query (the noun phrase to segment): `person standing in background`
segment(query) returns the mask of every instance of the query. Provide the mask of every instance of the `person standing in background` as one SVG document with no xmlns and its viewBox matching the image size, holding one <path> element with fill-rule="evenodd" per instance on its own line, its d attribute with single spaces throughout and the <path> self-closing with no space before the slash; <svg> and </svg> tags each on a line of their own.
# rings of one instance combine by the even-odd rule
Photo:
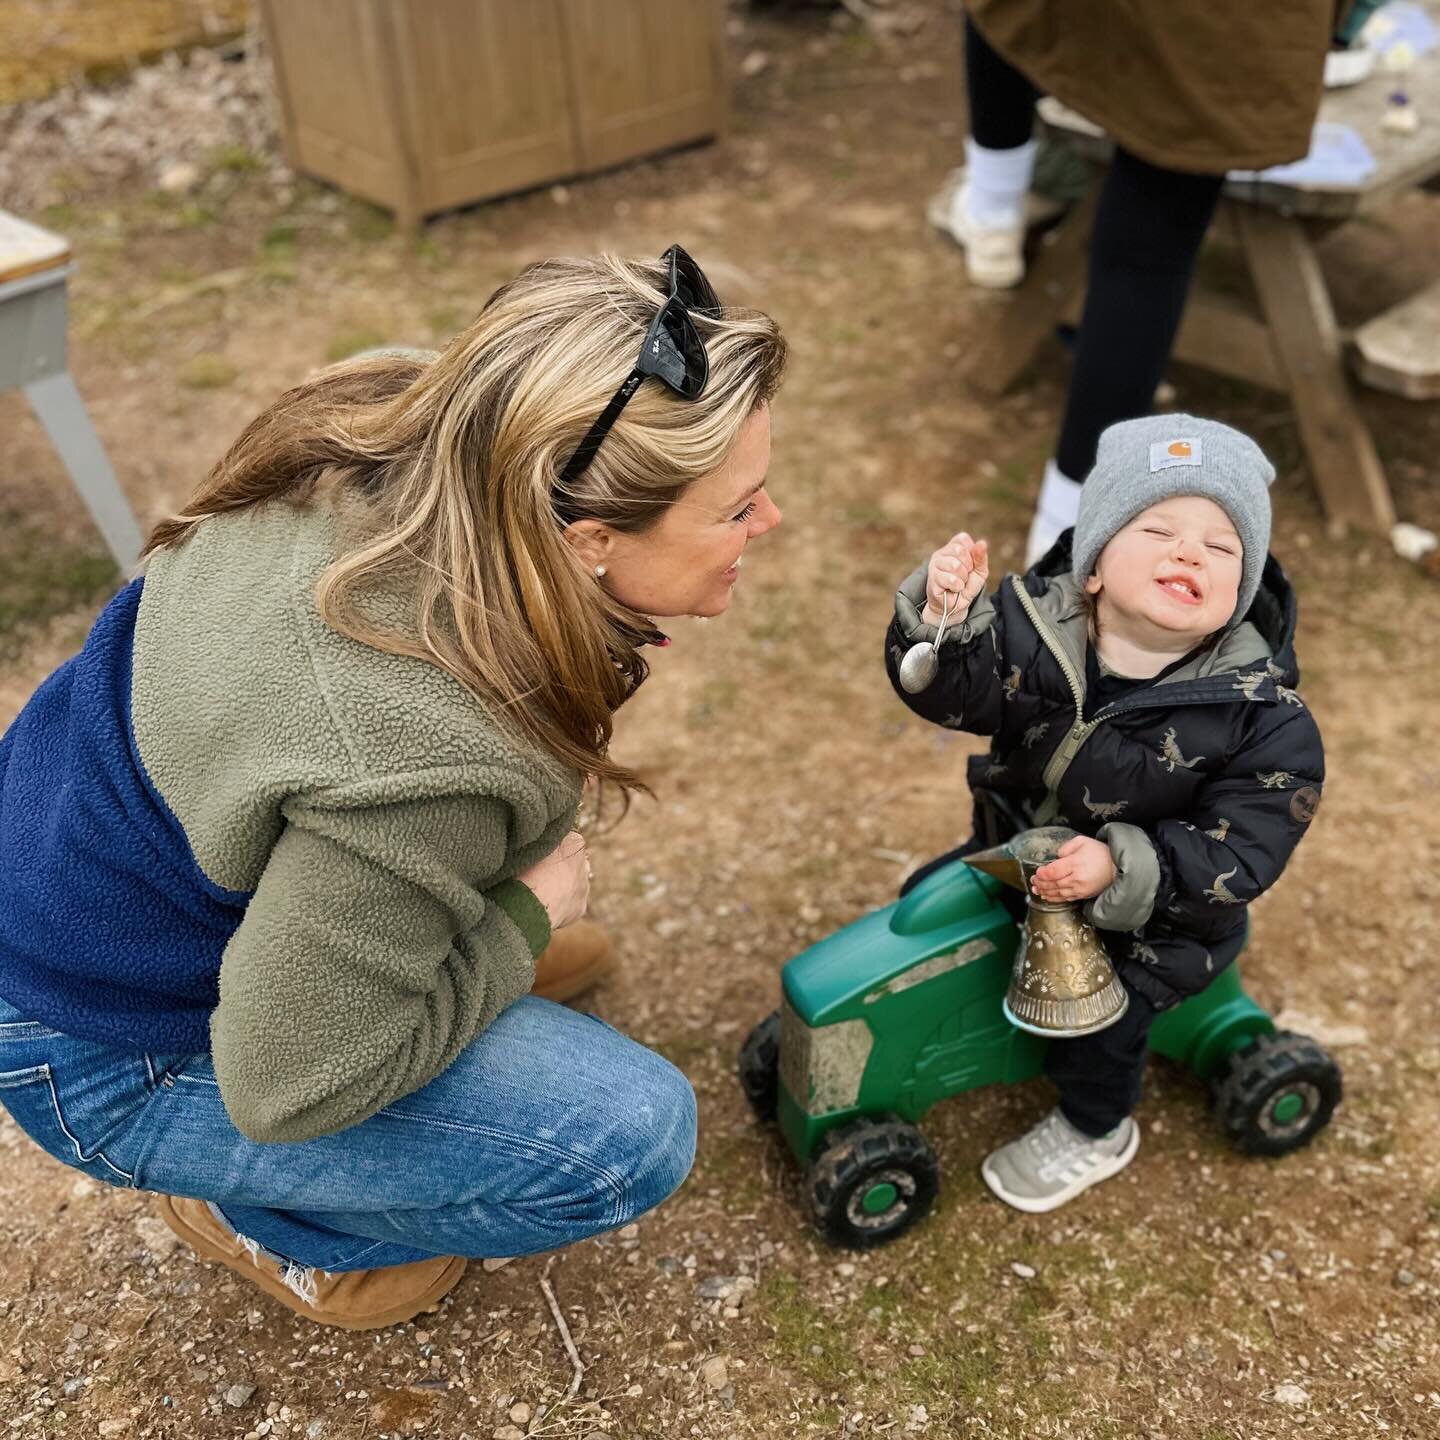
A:
<svg viewBox="0 0 1440 1440">
<path fill-rule="evenodd" d="M 1091 247 L 1085 305 L 1075 344 L 1073 369 L 1054 455 L 1047 463 L 1026 547 L 1026 565 L 1036 562 L 1077 518 L 1082 477 L 1094 466 L 1099 435 L 1112 423 L 1146 414 L 1165 370 L 1190 287 L 1197 255 L 1228 170 L 1257 170 L 1300 159 L 1308 152 L 1328 52 L 1346 0 L 1299 0 L 1282 7 L 1220 3 L 1181 7 L 1158 0 L 1134 0 L 1125 6 L 1094 0 L 966 0 L 965 61 L 971 125 L 964 182 L 955 189 L 942 227 L 963 247 L 970 281 L 988 288 L 1013 288 L 1024 278 L 1025 209 L 1035 162 L 1034 113 L 1038 96 L 1047 93 L 1104 129 L 1115 142 L 1114 158 L 1103 183 Z"/>
</svg>

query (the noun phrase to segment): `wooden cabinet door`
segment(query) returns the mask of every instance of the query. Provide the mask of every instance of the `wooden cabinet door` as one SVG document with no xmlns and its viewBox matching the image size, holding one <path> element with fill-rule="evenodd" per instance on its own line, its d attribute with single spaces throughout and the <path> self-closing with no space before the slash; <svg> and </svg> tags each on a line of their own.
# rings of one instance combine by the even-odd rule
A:
<svg viewBox="0 0 1440 1440">
<path fill-rule="evenodd" d="M 572 98 L 582 168 L 589 170 L 615 165 L 627 159 L 714 135 L 723 127 L 725 94 L 722 49 L 722 11 L 718 0 L 558 0 L 566 32 Z"/>
<path fill-rule="evenodd" d="M 412 167 L 419 176 L 420 209 L 431 212 L 573 174 L 580 168 L 566 82 L 565 51 L 558 0 L 414 0 L 388 6 L 402 92 L 406 140 Z"/>
<path fill-rule="evenodd" d="M 353 0 L 262 0 L 261 6 L 285 120 L 287 156 L 296 169 L 331 181 L 384 206 L 404 204 L 406 179 L 403 146 L 392 119 L 388 81 L 391 58 L 386 33 L 370 3 Z"/>
</svg>

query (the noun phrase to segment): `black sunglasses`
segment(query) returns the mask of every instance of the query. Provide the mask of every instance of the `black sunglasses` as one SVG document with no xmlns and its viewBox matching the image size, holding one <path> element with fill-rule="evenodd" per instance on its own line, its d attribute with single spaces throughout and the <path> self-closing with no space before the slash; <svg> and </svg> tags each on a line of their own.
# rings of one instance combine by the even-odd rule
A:
<svg viewBox="0 0 1440 1440">
<path fill-rule="evenodd" d="M 692 400 L 701 394 L 708 377 L 708 357 L 690 313 L 721 310 L 719 299 L 693 258 L 679 245 L 672 245 L 660 258 L 669 268 L 670 293 L 646 332 L 635 366 L 586 434 L 560 474 L 556 487 L 568 484 L 587 468 L 627 403 L 647 376 L 655 376 L 681 397 Z M 569 517 L 557 498 L 556 512 L 569 521 Z"/>
</svg>

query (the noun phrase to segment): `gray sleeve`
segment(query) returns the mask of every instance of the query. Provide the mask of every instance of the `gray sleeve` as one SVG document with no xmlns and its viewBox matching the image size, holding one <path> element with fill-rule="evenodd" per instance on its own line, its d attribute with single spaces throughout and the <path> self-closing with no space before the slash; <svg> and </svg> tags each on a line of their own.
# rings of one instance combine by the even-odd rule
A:
<svg viewBox="0 0 1440 1440">
<path fill-rule="evenodd" d="M 927 561 L 901 583 L 896 595 L 895 610 L 898 626 L 907 644 L 926 642 L 934 643 L 938 627 L 924 622 L 921 617 L 926 601 Z M 953 609 L 941 643 L 942 649 L 952 644 L 967 645 L 990 628 L 995 618 L 995 609 L 991 595 L 982 591 L 963 616 Z"/>
<path fill-rule="evenodd" d="M 1100 828 L 1096 837 L 1109 847 L 1118 874 L 1111 885 L 1084 906 L 1085 917 L 1098 929 L 1126 932 L 1139 929 L 1151 919 L 1160 884 L 1160 865 L 1156 847 L 1142 828 L 1119 822 L 1111 822 Z"/>
</svg>

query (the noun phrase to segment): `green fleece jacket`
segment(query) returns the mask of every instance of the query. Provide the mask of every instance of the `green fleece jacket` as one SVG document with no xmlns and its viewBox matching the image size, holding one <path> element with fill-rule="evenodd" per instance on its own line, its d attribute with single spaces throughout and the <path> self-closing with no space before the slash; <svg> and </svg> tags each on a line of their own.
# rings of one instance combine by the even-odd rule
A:
<svg viewBox="0 0 1440 1440">
<path fill-rule="evenodd" d="M 449 675 L 424 661 L 387 654 L 335 633 L 316 612 L 315 583 L 350 538 L 352 522 L 320 500 L 302 510 L 280 502 L 204 521 L 184 544 L 155 558 L 144 582 L 134 632 L 131 713 L 135 748 L 149 787 L 175 819 L 194 865 L 190 882 L 223 910 L 209 962 L 218 970 L 218 1000 L 209 1019 L 213 1059 L 226 1108 L 242 1133 L 261 1141 L 300 1141 L 354 1125 L 439 1075 L 498 1014 L 532 986 L 535 957 L 549 940 L 548 915 L 530 890 L 514 878 L 553 850 L 575 821 L 581 779 L 531 748 Z M 367 602 L 377 619 L 403 626 L 407 603 L 400 595 Z M 203 945 L 189 963 L 204 967 Z"/>
</svg>

